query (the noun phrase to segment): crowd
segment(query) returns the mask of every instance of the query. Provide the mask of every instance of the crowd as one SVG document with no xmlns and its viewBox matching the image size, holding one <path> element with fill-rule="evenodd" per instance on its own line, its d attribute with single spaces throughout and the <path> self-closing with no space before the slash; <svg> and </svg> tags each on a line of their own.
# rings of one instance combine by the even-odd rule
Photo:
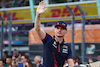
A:
<svg viewBox="0 0 100 67">
<path fill-rule="evenodd" d="M 93 61 L 92 56 L 91 54 L 90 57 L 86 63 L 84 64 L 82 63 L 79 57 L 80 56 L 75 56 L 73 57 L 74 63 L 74 67 L 93 67 L 93 65 L 96 65 L 94 64 L 98 65 L 98 63 L 97 62 L 100 61 L 100 55 L 98 56 L 97 57 L 97 61 L 95 62 Z M 63 67 L 68 67 L 68 63 L 65 59 L 65 63 Z M 99 66 L 94 66 L 97 67 Z M 92 65 L 91 64 L 92 62 Z M 99 63 L 100 63 L 100 62 L 99 62 Z"/>
<path fill-rule="evenodd" d="M 0 8 L 5 8 L 18 7 L 25 6 L 29 6 L 29 0 L 4 0 L 0 1 Z"/>
<path fill-rule="evenodd" d="M 0 8 L 7 8 L 16 7 L 29 6 L 29 0 L 0 0 Z M 37 5 L 38 5 L 40 1 L 43 1 L 41 0 L 34 0 L 34 4 Z"/>
<path fill-rule="evenodd" d="M 3 53 L 3 57 L 4 58 L 0 59 L 0 67 L 33 67 L 33 65 L 34 63 L 36 66 L 37 67 L 43 67 L 43 58 L 40 56 L 39 55 L 35 56 L 33 61 L 35 62 L 33 63 L 32 62 L 32 61 L 29 60 L 29 56 L 26 54 L 22 52 L 19 53 L 15 48 L 13 52 L 12 51 L 12 56 L 9 56 L 7 51 L 4 51 Z M 93 62 L 92 57 L 91 59 L 91 55 L 86 65 L 83 65 L 79 57 L 77 56 L 75 56 L 73 57 L 74 63 L 75 66 L 73 67 L 87 67 L 85 66 L 89 67 L 89 64 Z M 63 67 L 68 67 L 68 63 L 66 59 L 65 62 L 65 63 Z M 99 61 L 100 60 L 100 56 L 98 56 L 97 60 Z"/>
<path fill-rule="evenodd" d="M 32 61 L 29 60 L 29 56 L 26 54 L 22 52 L 20 54 L 15 48 L 13 52 L 12 51 L 12 56 L 9 56 L 7 51 L 4 51 L 3 53 L 3 57 L 4 58 L 0 59 L 0 67 L 33 67 L 33 65 Z M 38 56 L 35 56 L 34 60 L 33 60 L 35 65 L 38 67 L 42 67 L 43 62 L 43 58 L 42 57 L 37 55 Z"/>
<path fill-rule="evenodd" d="M 5 8 L 18 7 L 25 6 L 29 6 L 29 0 L 0 0 L 0 8 Z M 49 4 L 64 3 L 71 2 L 77 2 L 81 0 L 49 0 Z M 44 0 L 34 0 L 34 4 L 36 5 L 40 4 L 38 3 Z M 87 0 L 82 0 L 85 1 L 89 1 Z M 91 1 L 92 1 L 93 0 L 91 0 Z"/>
</svg>

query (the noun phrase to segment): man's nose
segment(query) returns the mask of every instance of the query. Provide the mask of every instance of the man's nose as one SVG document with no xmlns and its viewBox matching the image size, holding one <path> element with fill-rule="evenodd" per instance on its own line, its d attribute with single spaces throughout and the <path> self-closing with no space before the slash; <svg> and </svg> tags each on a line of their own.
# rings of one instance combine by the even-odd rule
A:
<svg viewBox="0 0 100 67">
<path fill-rule="evenodd" d="M 58 31 L 61 31 L 61 29 L 58 29 Z"/>
</svg>

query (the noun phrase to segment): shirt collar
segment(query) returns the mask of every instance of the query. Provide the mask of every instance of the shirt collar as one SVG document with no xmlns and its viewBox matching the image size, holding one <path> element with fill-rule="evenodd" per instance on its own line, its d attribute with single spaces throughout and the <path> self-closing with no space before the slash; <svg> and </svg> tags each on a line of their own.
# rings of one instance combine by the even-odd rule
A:
<svg viewBox="0 0 100 67">
<path fill-rule="evenodd" d="M 58 41 L 54 35 L 53 38 L 57 43 Z M 65 43 L 64 38 L 61 44 L 64 44 Z"/>
</svg>

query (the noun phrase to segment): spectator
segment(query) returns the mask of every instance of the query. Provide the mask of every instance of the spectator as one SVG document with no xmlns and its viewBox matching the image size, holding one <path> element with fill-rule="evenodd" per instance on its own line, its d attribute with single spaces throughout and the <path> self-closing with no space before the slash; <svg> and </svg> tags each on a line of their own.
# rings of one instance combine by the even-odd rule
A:
<svg viewBox="0 0 100 67">
<path fill-rule="evenodd" d="M 29 6 L 29 0 L 25 0 L 24 5 L 25 6 Z"/>
<path fill-rule="evenodd" d="M 3 59 L 0 59 L 0 67 L 4 67 L 4 63 L 5 64 Z"/>
<path fill-rule="evenodd" d="M 19 64 L 18 67 L 25 67 L 25 66 L 29 67 L 29 62 L 28 64 L 29 59 L 28 56 L 24 55 L 21 56 L 21 62 L 23 62 Z"/>
<path fill-rule="evenodd" d="M 18 0 L 14 0 L 13 3 L 13 7 L 18 7 Z"/>
<path fill-rule="evenodd" d="M 81 62 L 78 56 L 75 56 L 73 57 L 74 63 L 75 66 L 73 67 L 78 66 L 80 66 Z"/>
<path fill-rule="evenodd" d="M 25 53 L 23 52 L 21 52 L 18 57 L 18 63 L 22 62 L 21 61 L 21 56 L 25 55 Z"/>
<path fill-rule="evenodd" d="M 5 0 L 1 0 L 3 1 L 0 3 L 1 6 L 0 7 L 3 8 L 7 8 L 12 7 L 12 1 Z"/>
<path fill-rule="evenodd" d="M 6 4 L 6 8 L 8 8 L 12 7 L 12 1 L 5 2 L 8 4 Z"/>
<path fill-rule="evenodd" d="M 3 66 L 6 67 L 12 66 L 12 57 L 11 56 L 7 56 L 6 60 L 6 64 Z"/>
<path fill-rule="evenodd" d="M 19 0 L 18 3 L 19 8 L 20 6 L 24 6 L 24 0 Z"/>
<path fill-rule="evenodd" d="M 2 0 L 0 4 L 1 4 L 1 8 L 5 8 L 7 3 L 6 2 L 5 0 Z"/>
<path fill-rule="evenodd" d="M 92 57 L 92 55 L 90 55 L 90 58 L 88 60 L 88 64 L 92 63 L 93 62 Z"/>
<path fill-rule="evenodd" d="M 12 59 L 12 65 L 13 67 L 17 67 L 18 65 L 17 60 L 15 56 L 13 56 Z"/>
<path fill-rule="evenodd" d="M 24 24 L 23 23 L 21 30 L 22 36 L 27 36 L 28 32 L 27 33 L 26 28 Z"/>
<path fill-rule="evenodd" d="M 8 51 L 4 51 L 3 54 L 3 59 L 7 59 L 6 58 L 8 55 Z"/>
<path fill-rule="evenodd" d="M 15 49 L 14 48 L 13 55 L 13 57 L 14 55 L 17 59 L 19 55 L 19 52 Z"/>
<path fill-rule="evenodd" d="M 36 67 L 43 67 L 43 65 L 41 63 L 41 56 L 35 56 L 34 61 L 36 65 Z"/>
<path fill-rule="evenodd" d="M 8 51 L 4 51 L 3 54 L 4 63 L 6 64 L 6 58 L 8 55 Z"/>
<path fill-rule="evenodd" d="M 68 63 L 66 59 L 65 62 L 63 66 L 64 67 L 68 67 Z"/>
</svg>

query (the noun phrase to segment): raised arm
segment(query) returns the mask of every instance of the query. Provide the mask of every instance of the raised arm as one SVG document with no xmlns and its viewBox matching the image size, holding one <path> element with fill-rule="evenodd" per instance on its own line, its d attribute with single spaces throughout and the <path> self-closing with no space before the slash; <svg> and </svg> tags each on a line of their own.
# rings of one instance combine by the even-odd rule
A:
<svg viewBox="0 0 100 67">
<path fill-rule="evenodd" d="M 35 20 L 35 26 L 34 24 L 35 29 L 37 32 L 39 36 L 42 40 L 46 37 L 46 34 L 44 30 L 40 27 L 41 25 L 40 19 L 40 15 L 46 11 L 46 9 L 44 9 L 46 4 L 44 1 L 42 1 L 38 4 L 40 5 L 37 7 Z"/>
</svg>

